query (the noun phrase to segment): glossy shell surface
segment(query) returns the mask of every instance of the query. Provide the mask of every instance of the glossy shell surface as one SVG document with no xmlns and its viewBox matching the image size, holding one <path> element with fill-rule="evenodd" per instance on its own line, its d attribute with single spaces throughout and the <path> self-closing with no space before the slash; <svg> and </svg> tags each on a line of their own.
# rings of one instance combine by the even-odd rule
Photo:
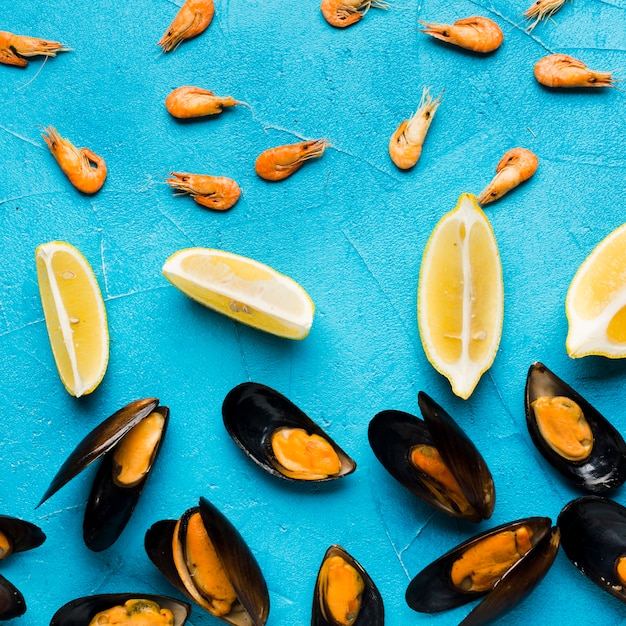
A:
<svg viewBox="0 0 626 626">
<path fill-rule="evenodd" d="M 11 546 L 11 554 L 26 551 L 38 547 L 45 541 L 46 537 L 42 530 L 34 524 L 18 518 L 4 515 L 0 515 L 0 530 L 7 538 Z"/>
</svg>

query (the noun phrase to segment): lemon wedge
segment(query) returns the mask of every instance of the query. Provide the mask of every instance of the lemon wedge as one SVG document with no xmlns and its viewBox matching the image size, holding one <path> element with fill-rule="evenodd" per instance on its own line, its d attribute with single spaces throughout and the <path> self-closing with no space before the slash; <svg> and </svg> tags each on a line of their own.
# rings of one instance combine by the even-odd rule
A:
<svg viewBox="0 0 626 626">
<path fill-rule="evenodd" d="M 420 270 L 417 302 L 419 331 L 426 356 L 435 369 L 448 378 L 455 394 L 465 400 L 470 396 L 482 375 L 493 363 L 500 340 L 503 317 L 503 288 L 501 264 L 495 236 L 487 218 L 472 194 L 462 194 L 454 210 L 444 215 L 435 227 L 426 245 Z"/>
<path fill-rule="evenodd" d="M 302 287 L 294 281 L 263 264 L 251 259 L 220 250 L 203 248 L 190 248 L 178 251 L 165 262 L 162 270 L 165 277 L 186 295 L 205 306 L 249 326 L 282 337 L 293 339 L 302 339 L 308 335 L 313 321 L 314 303 Z"/>
<path fill-rule="evenodd" d="M 599 355 L 611 358 L 626 358 L 626 223 L 612 232 L 596 246 L 582 264 L 576 273 L 569 288 L 566 299 L 566 311 L 569 327 L 566 343 L 566 349 L 569 356 L 575 358 L 591 355 Z"/>
<path fill-rule="evenodd" d="M 55 361 L 62 383 L 71 395 L 78 397 L 91 393 L 101 381 L 105 373 L 109 355 L 109 338 L 105 307 L 96 278 L 88 262 L 76 248 L 68 243 L 54 241 L 36 247 L 36 260 L 38 281 L 47 329 Z"/>
</svg>

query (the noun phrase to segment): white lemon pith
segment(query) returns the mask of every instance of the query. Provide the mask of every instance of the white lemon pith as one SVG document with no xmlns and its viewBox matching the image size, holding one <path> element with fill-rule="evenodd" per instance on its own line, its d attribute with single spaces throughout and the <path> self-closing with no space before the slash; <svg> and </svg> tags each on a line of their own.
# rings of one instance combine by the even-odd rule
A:
<svg viewBox="0 0 626 626">
<path fill-rule="evenodd" d="M 428 360 L 438 371 L 449 379 L 454 393 L 465 400 L 470 396 L 482 375 L 493 363 L 500 340 L 503 316 L 503 288 L 501 263 L 494 234 L 489 221 L 471 194 L 462 194 L 455 209 L 444 216 L 435 227 L 426 245 L 420 270 L 418 293 L 418 323 L 421 340 Z"/>
<path fill-rule="evenodd" d="M 77 397 L 91 393 L 101 381 L 105 373 L 109 355 L 109 339 L 105 307 L 96 278 L 89 264 L 80 252 L 71 244 L 63 242 L 50 242 L 36 247 L 36 260 L 38 281 L 46 325 L 55 361 L 61 380 L 69 393 Z"/>
<path fill-rule="evenodd" d="M 203 305 L 247 325 L 281 337 L 301 340 L 309 334 L 314 314 L 313 301 L 299 284 L 269 267 L 254 260 L 224 251 L 204 248 L 190 248 L 178 251 L 166 261 L 163 267 L 163 275 L 186 295 Z"/>
<path fill-rule="evenodd" d="M 575 358 L 591 355 L 597 355 L 613 358 L 626 358 L 626 223 L 612 232 L 596 246 L 582 264 L 576 273 L 569 288 L 566 299 L 566 311 L 569 327 L 566 343 L 566 349 L 569 356 Z"/>
</svg>

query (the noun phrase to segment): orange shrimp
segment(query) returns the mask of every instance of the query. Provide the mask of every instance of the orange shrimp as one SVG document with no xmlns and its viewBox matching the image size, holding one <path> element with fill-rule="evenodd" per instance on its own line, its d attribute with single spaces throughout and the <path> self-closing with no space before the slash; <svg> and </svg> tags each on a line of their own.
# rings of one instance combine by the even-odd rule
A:
<svg viewBox="0 0 626 626">
<path fill-rule="evenodd" d="M 182 41 L 196 36 L 203 32 L 208 27 L 212 20 L 214 13 L 214 0 L 186 0 L 180 9 L 167 31 L 158 43 L 163 49 L 164 52 L 169 52 L 177 48 Z"/>
<path fill-rule="evenodd" d="M 172 172 L 166 182 L 175 190 L 179 191 L 183 194 L 189 194 L 200 205 L 214 210 L 221 211 L 229 209 L 235 205 L 241 194 L 240 186 L 233 180 L 227 177 L 191 174 L 187 173 Z"/>
<path fill-rule="evenodd" d="M 536 155 L 528 149 L 522 148 L 515 148 L 506 152 L 499 162 L 496 168 L 496 175 L 485 189 L 481 193 L 477 199 L 482 206 L 498 199 L 533 175 L 538 167 L 538 159 Z"/>
<path fill-rule="evenodd" d="M 583 62 L 565 54 L 553 54 L 542 58 L 534 65 L 534 74 L 537 81 L 543 85 L 555 88 L 579 88 L 588 87 L 592 88 L 607 87 L 614 87 L 615 81 L 610 72 L 591 71 Z"/>
<path fill-rule="evenodd" d="M 436 98 L 432 98 L 428 87 L 425 86 L 417 112 L 408 120 L 404 120 L 390 138 L 389 147 L 389 155 L 396 166 L 402 169 L 408 169 L 414 166 L 421 156 L 423 143 L 435 113 L 440 104 L 443 93 Z"/>
<path fill-rule="evenodd" d="M 331 25 L 338 28 L 344 28 L 352 25 L 361 20 L 370 8 L 375 8 L 386 9 L 389 5 L 382 0 L 322 0 L 320 8 L 324 18 Z"/>
<path fill-rule="evenodd" d="M 18 35 L 4 31 L 0 31 L 0 63 L 22 67 L 26 67 L 28 63 L 27 59 L 22 57 L 30 57 L 40 55 L 48 57 L 55 57 L 57 52 L 63 52 L 72 50 L 64 44 L 54 41 Z"/>
<path fill-rule="evenodd" d="M 542 19 L 548 19 L 562 7 L 566 0 L 537 0 L 522 14 L 528 19 L 535 18 L 535 21 L 530 24 L 526 29 L 527 32 L 531 32 Z"/>
<path fill-rule="evenodd" d="M 306 160 L 321 157 L 324 151 L 330 144 L 324 139 L 320 139 L 315 141 L 307 141 L 294 144 L 284 145 L 269 149 L 260 154 L 255 163 L 255 171 L 262 178 L 269 181 L 277 181 L 285 179 L 299 169 Z"/>
<path fill-rule="evenodd" d="M 174 117 L 183 119 L 188 118 L 216 115 L 222 112 L 224 107 L 231 107 L 242 103 L 229 96 L 221 97 L 208 90 L 192 86 L 182 86 L 172 91 L 166 98 L 165 103 L 168 112 Z"/>
<path fill-rule="evenodd" d="M 51 126 L 44 130 L 43 138 L 57 162 L 72 184 L 80 191 L 89 194 L 96 193 L 104 184 L 107 174 L 107 170 L 105 162 L 102 158 L 87 148 L 78 149 L 69 141 L 61 137 L 55 128 Z"/>
<path fill-rule="evenodd" d="M 421 32 L 432 36 L 440 40 L 477 53 L 489 53 L 499 48 L 503 40 L 503 34 L 499 26 L 493 21 L 487 18 L 479 16 L 473 16 L 456 21 L 452 24 L 443 24 L 420 21 L 419 23 L 425 27 Z"/>
</svg>

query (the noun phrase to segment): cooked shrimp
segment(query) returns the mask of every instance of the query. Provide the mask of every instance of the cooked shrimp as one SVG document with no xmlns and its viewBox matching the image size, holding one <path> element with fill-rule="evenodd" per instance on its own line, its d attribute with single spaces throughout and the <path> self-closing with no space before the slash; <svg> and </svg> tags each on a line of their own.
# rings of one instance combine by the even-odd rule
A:
<svg viewBox="0 0 626 626">
<path fill-rule="evenodd" d="M 534 65 L 534 74 L 537 81 L 545 86 L 557 88 L 576 88 L 589 87 L 594 88 L 614 86 L 615 81 L 610 72 L 602 72 L 590 70 L 583 62 L 565 54 L 553 54 L 542 58 Z"/>
<path fill-rule="evenodd" d="M 505 153 L 499 162 L 496 168 L 496 175 L 485 189 L 481 193 L 477 199 L 480 204 L 484 205 L 496 200 L 518 185 L 531 177 L 535 172 L 538 166 L 538 159 L 536 155 L 528 149 L 522 148 L 515 148 Z"/>
<path fill-rule="evenodd" d="M 224 108 L 234 106 L 242 103 L 229 96 L 221 97 L 208 90 L 192 86 L 182 86 L 172 91 L 165 100 L 165 104 L 168 111 L 173 117 L 180 118 L 189 118 L 216 115 L 222 112 Z"/>
<path fill-rule="evenodd" d="M 232 179 L 225 177 L 172 172 L 166 182 L 174 189 L 184 194 L 189 194 L 199 205 L 218 211 L 224 211 L 234 206 L 241 194 L 240 186 Z"/>
<path fill-rule="evenodd" d="M 255 163 L 255 171 L 262 178 L 269 181 L 277 181 L 285 179 L 299 169 L 306 160 L 321 157 L 324 151 L 330 144 L 324 139 L 320 139 L 315 141 L 308 141 L 276 147 L 267 150 L 260 154 Z"/>
<path fill-rule="evenodd" d="M 499 26 L 493 21 L 484 17 L 475 16 L 458 20 L 452 25 L 419 21 L 425 28 L 420 31 L 438 39 L 471 51 L 479 53 L 486 53 L 493 52 L 502 44 L 503 34 Z"/>
<path fill-rule="evenodd" d="M 186 0 L 180 9 L 167 31 L 158 43 L 162 47 L 164 52 L 172 51 L 178 47 L 182 41 L 196 36 L 203 32 L 211 23 L 214 13 L 214 0 Z"/>
<path fill-rule="evenodd" d="M 526 30 L 528 32 L 532 31 L 539 22 L 543 19 L 548 19 L 562 7 L 566 0 L 537 0 L 522 14 L 528 19 L 536 18 L 533 22 L 529 25 Z"/>
<path fill-rule="evenodd" d="M 361 20 L 370 8 L 375 8 L 386 9 L 389 5 L 382 0 L 322 0 L 320 8 L 325 20 L 331 25 L 338 28 L 344 28 L 352 25 Z"/>
<path fill-rule="evenodd" d="M 393 134 L 389 143 L 389 155 L 396 166 L 402 169 L 409 169 L 417 163 L 421 155 L 423 143 L 435 113 L 441 102 L 443 92 L 436 98 L 432 98 L 428 87 L 424 87 L 417 112 L 408 120 L 404 120 Z"/>
<path fill-rule="evenodd" d="M 30 57 L 40 55 L 48 57 L 55 57 L 57 52 L 63 52 L 71 50 L 68 46 L 59 42 L 13 34 L 5 31 L 0 31 L 0 63 L 22 67 L 26 67 L 28 63 L 27 59 L 22 57 Z"/>
<path fill-rule="evenodd" d="M 43 138 L 57 162 L 72 184 L 79 190 L 88 194 L 92 194 L 98 191 L 104 184 L 107 173 L 105 161 L 99 156 L 87 148 L 78 149 L 69 141 L 61 137 L 55 128 L 51 126 L 44 130 Z"/>
</svg>

